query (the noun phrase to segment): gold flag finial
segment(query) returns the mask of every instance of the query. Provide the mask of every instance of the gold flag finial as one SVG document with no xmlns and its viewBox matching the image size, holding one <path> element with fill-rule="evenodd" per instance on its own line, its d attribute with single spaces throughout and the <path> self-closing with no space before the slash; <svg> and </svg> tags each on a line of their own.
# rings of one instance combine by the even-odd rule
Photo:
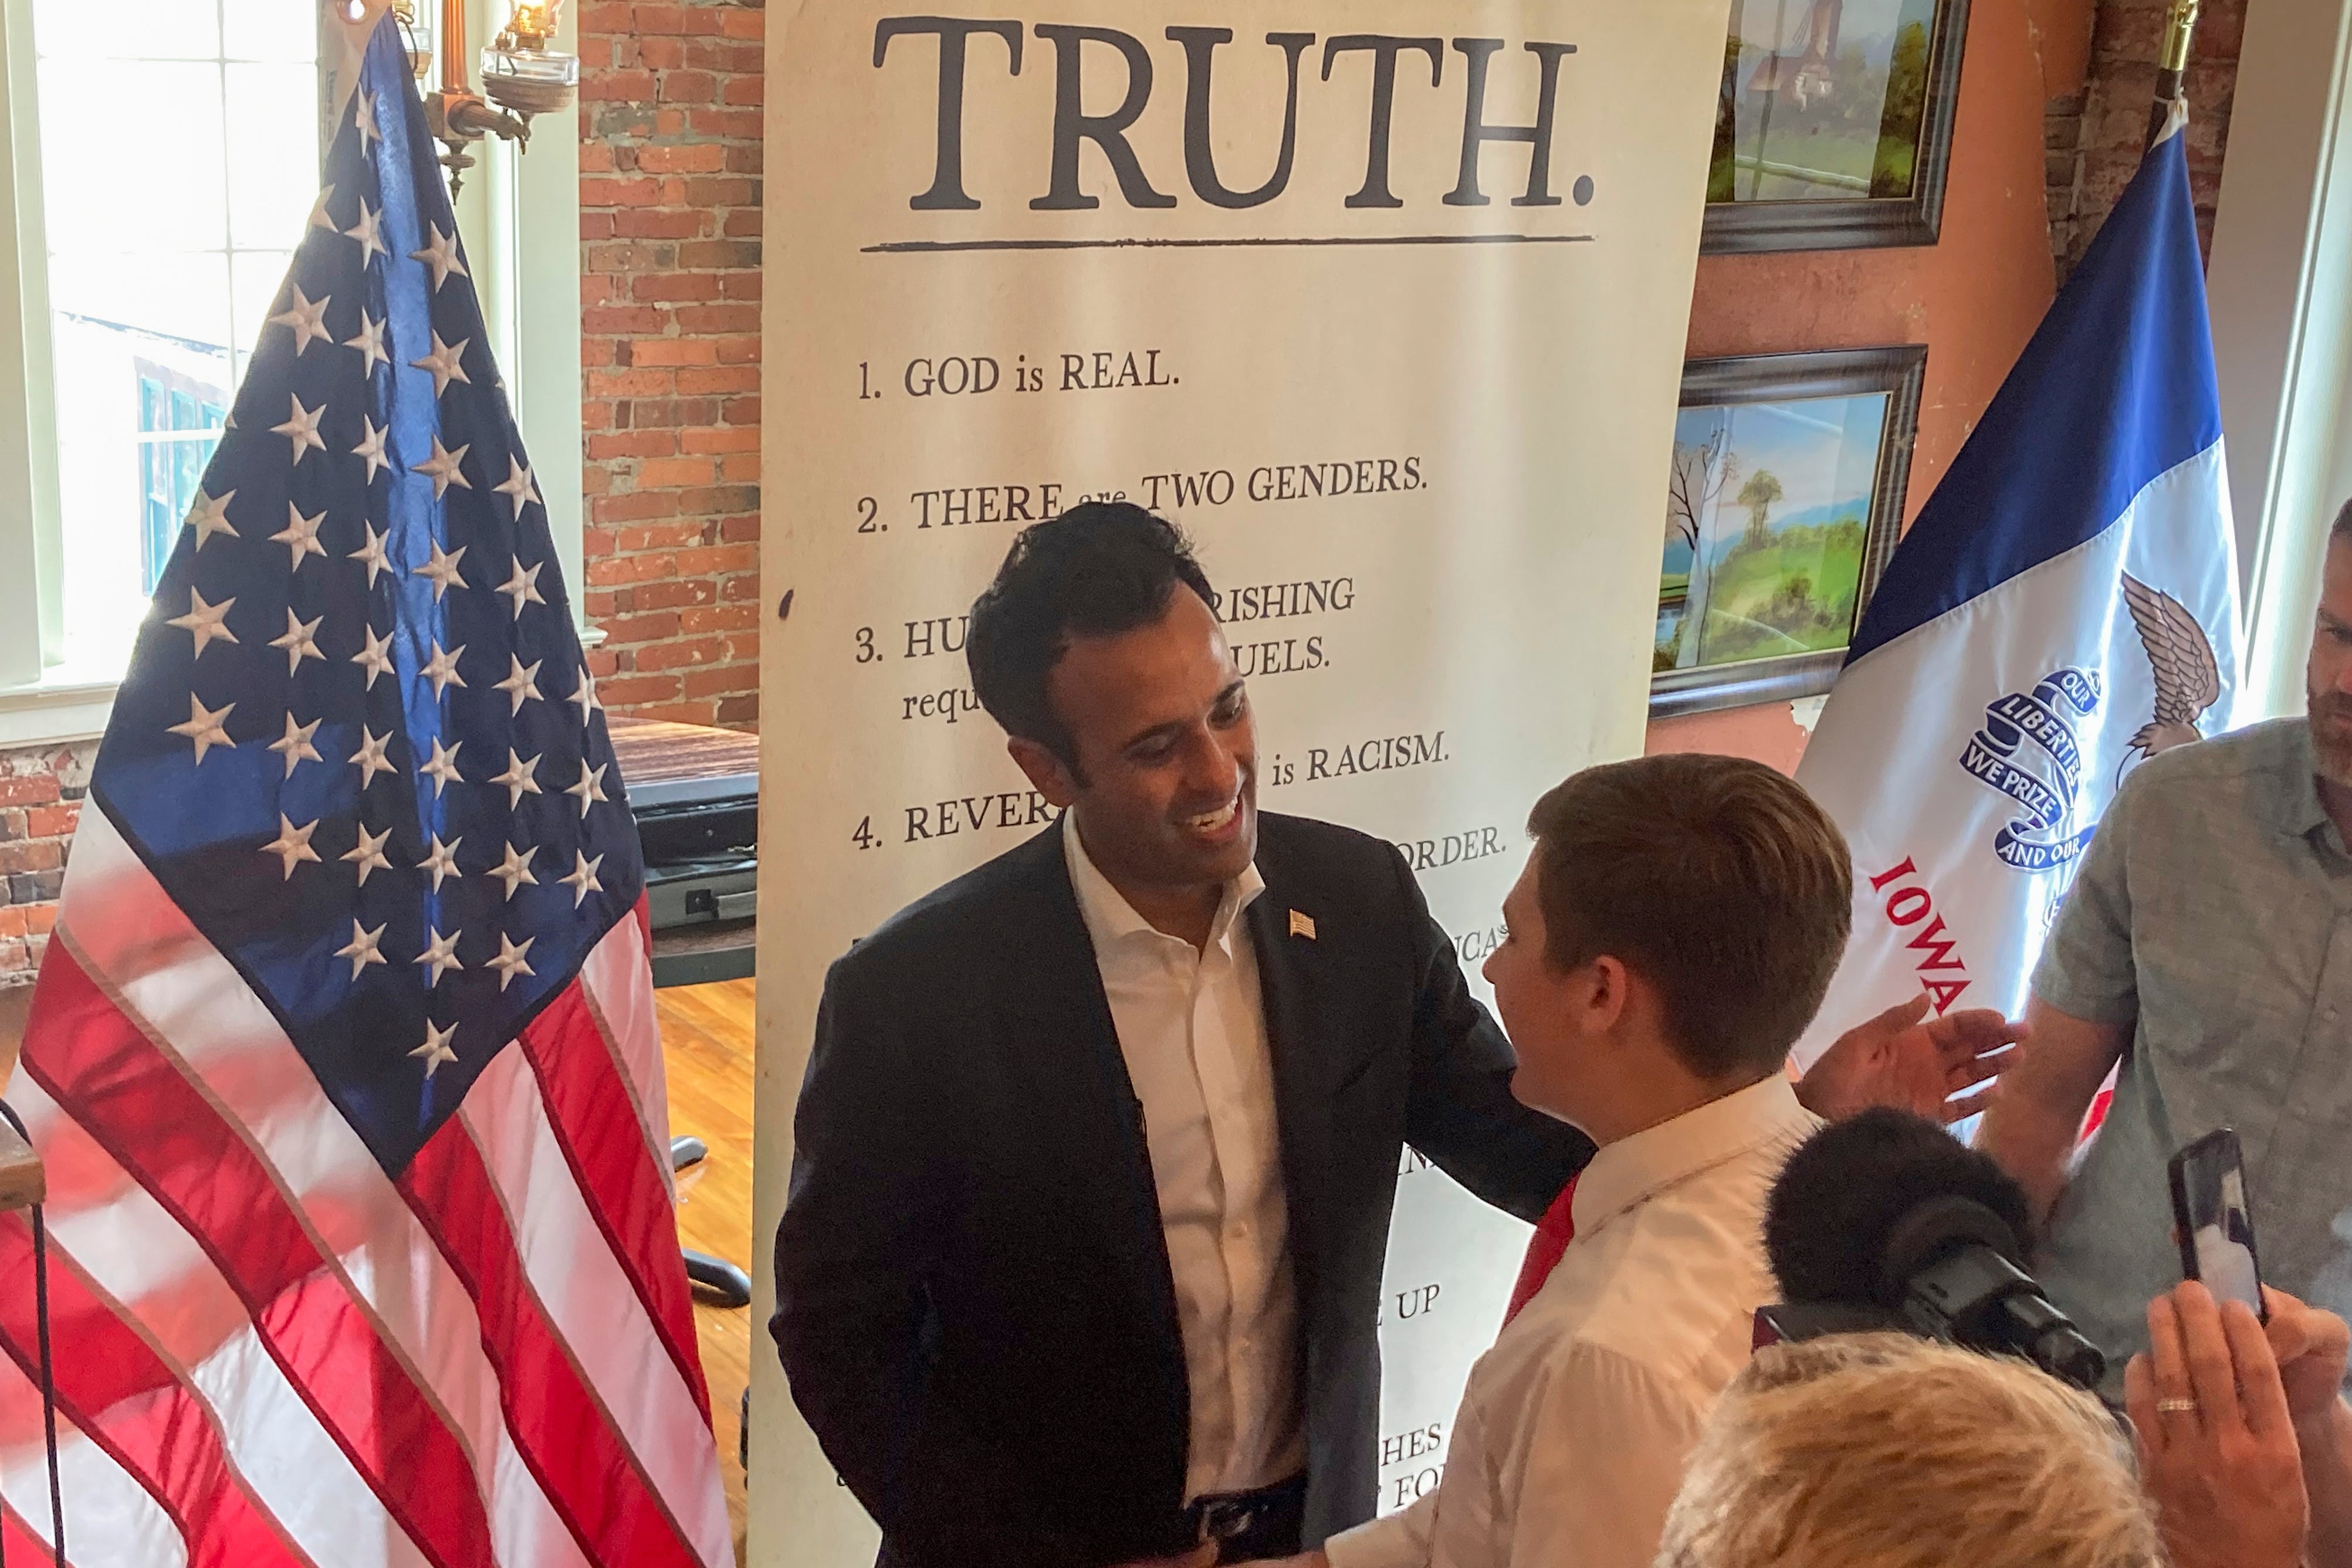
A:
<svg viewBox="0 0 2352 1568">
<path fill-rule="evenodd" d="M 2176 74 L 2184 71 L 2188 61 L 2191 37 L 2200 12 L 2200 0 L 2173 0 L 2168 15 L 2162 50 L 2158 64 L 2160 70 Z"/>
<path fill-rule="evenodd" d="M 2200 0 L 2171 0 L 2168 12 L 2147 131 L 2147 146 L 2155 147 L 2178 130 L 2185 116 L 2185 71 L 2193 31 L 2199 15 Z"/>
</svg>

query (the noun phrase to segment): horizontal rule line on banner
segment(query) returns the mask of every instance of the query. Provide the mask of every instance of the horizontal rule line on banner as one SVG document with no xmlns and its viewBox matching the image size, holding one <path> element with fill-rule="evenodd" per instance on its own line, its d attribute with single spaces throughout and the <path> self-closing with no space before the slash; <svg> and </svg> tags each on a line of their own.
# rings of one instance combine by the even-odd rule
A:
<svg viewBox="0 0 2352 1568">
<path fill-rule="evenodd" d="M 1479 235 L 1424 235 L 1385 236 L 1333 236 L 1199 238 L 1016 239 L 887 242 L 862 247 L 865 254 L 945 253 L 949 252 L 1132 248 L 1177 248 L 1556 244 L 1591 243 L 1597 237 L 1591 235 L 1545 235 L 1486 234 Z"/>
</svg>

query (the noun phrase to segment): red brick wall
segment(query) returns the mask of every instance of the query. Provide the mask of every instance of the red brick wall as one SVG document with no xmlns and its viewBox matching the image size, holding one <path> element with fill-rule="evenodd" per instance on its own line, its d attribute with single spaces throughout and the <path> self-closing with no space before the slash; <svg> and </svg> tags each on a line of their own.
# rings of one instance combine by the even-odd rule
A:
<svg viewBox="0 0 2352 1568">
<path fill-rule="evenodd" d="M 0 752 L 0 988 L 32 977 L 51 929 L 68 844 L 79 816 L 97 743 Z"/>
<path fill-rule="evenodd" d="M 591 657 L 603 699 L 614 710 L 752 729 L 757 718 L 761 112 L 763 14 L 760 0 L 688 0 L 656 5 L 607 0 L 580 12 L 582 214 L 586 525 L 583 609 L 608 639 Z"/>
<path fill-rule="evenodd" d="M 2168 0 L 2099 0 L 2091 42 L 2088 75 L 2081 95 L 2052 101 L 2047 120 L 2052 245 L 2062 279 L 2082 255 L 2136 170 L 2143 148 Z M 2244 22 L 2246 0 L 2204 0 L 2187 73 L 2189 121 L 2187 132 L 2190 178 L 2201 239 L 2209 252 Z"/>
</svg>

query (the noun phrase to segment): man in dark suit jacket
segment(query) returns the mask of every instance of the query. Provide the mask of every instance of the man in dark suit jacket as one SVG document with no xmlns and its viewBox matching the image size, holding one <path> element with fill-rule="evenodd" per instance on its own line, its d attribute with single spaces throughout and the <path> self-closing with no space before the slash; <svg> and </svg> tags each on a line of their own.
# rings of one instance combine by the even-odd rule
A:
<svg viewBox="0 0 2352 1568">
<path fill-rule="evenodd" d="M 1244 690 L 1211 610 L 1214 595 L 1172 527 L 1132 507 L 1092 504 L 1025 531 L 974 610 L 968 648 L 975 687 L 1029 778 L 1065 815 L 1053 827 L 897 914 L 832 967 L 796 1116 L 794 1169 L 775 1250 L 778 1307 L 772 1325 L 796 1402 L 843 1479 L 883 1528 L 882 1562 L 911 1568 L 1234 1561 L 1296 1552 L 1373 1513 L 1379 1410 L 1378 1302 L 1401 1147 L 1408 1143 L 1486 1200 L 1533 1221 L 1592 1152 L 1583 1135 L 1512 1098 L 1513 1055 L 1392 845 L 1332 824 L 1256 813 L 1255 742 Z M 1886 1030 L 1852 1055 L 1888 1060 Z"/>
</svg>

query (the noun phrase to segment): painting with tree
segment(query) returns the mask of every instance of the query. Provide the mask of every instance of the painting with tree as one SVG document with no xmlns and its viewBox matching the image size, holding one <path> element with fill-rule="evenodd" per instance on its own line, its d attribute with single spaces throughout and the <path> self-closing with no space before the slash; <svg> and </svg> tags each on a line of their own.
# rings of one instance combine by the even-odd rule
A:
<svg viewBox="0 0 2352 1568">
<path fill-rule="evenodd" d="M 1669 469 L 1653 670 L 1653 714 L 1683 712 L 1810 695 L 1828 688 L 1899 526 L 1924 350 L 1891 349 L 1696 361 L 1687 368 Z"/>
</svg>

